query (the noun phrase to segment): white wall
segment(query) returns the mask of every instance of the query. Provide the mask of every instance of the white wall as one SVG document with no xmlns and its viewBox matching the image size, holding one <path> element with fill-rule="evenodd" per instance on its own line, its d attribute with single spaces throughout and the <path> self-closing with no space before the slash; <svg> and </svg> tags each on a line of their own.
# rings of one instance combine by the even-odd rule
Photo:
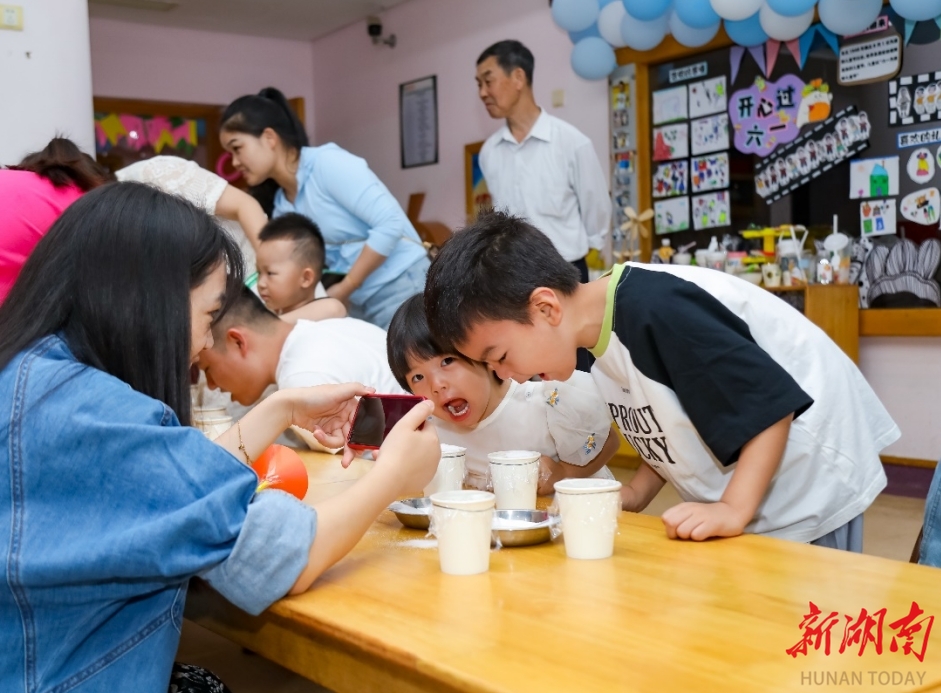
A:
<svg viewBox="0 0 941 693">
<path fill-rule="evenodd" d="M 528 46 L 535 56 L 534 90 L 537 102 L 551 113 L 571 123 L 592 139 L 604 168 L 608 171 L 608 132 L 605 82 L 588 82 L 575 75 L 570 66 L 571 43 L 566 33 L 553 24 L 547 0 L 412 0 L 382 14 L 385 34 L 395 33 L 399 43 L 394 49 L 370 44 L 363 22 L 348 27 L 314 42 L 316 108 L 314 140 L 319 143 L 333 141 L 364 158 L 404 206 L 411 192 L 427 193 L 422 219 L 441 221 L 454 228 L 465 223 L 464 145 L 487 138 L 501 123 L 490 119 L 477 95 L 474 76 L 478 54 L 495 41 L 514 37 Z M 439 141 L 439 164 L 403 170 L 400 165 L 399 122 L 399 83 L 437 74 Z M 566 106 L 551 108 L 551 91 L 565 89 Z"/>
<path fill-rule="evenodd" d="M 276 86 L 289 98 L 301 96 L 305 99 L 307 133 L 313 133 L 314 119 L 313 45 L 309 42 L 245 36 L 133 23 L 103 18 L 91 18 L 91 56 L 94 96 L 225 105 L 239 96 L 255 92 L 267 86 Z"/>
<path fill-rule="evenodd" d="M 92 106 L 92 88 L 87 5 L 85 0 L 15 0 L 23 8 L 24 28 L 23 32 L 0 31 L 0 142 L 0 165 L 16 164 L 26 153 L 40 149 L 57 134 L 68 136 L 88 153 L 94 154 L 94 132 Z"/>
</svg>

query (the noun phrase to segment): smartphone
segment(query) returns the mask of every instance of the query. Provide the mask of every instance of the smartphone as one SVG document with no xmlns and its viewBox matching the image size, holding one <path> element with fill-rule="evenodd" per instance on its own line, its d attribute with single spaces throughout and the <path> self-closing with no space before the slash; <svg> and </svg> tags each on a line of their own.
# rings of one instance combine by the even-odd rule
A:
<svg viewBox="0 0 941 693">
<path fill-rule="evenodd" d="M 423 401 L 423 397 L 412 395 L 367 395 L 360 398 L 346 443 L 351 449 L 360 450 L 378 449 L 390 431 L 399 420 L 418 403 Z"/>
</svg>

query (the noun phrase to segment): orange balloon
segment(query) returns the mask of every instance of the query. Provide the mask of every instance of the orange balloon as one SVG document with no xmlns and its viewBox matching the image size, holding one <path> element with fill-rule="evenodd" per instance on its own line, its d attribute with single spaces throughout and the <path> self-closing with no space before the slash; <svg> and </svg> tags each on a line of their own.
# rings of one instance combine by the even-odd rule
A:
<svg viewBox="0 0 941 693">
<path fill-rule="evenodd" d="M 273 444 L 253 463 L 252 467 L 260 478 L 259 491 L 269 488 L 279 489 L 289 493 L 301 500 L 305 497 L 308 489 L 308 474 L 302 460 L 294 450 L 283 445 Z"/>
</svg>

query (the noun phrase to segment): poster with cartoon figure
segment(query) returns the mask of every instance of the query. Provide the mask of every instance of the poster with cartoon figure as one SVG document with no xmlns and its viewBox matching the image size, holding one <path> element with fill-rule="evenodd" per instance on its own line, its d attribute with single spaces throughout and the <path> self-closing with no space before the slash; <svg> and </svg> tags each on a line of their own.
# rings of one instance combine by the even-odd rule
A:
<svg viewBox="0 0 941 693">
<path fill-rule="evenodd" d="M 665 161 L 675 159 L 685 158 L 689 157 L 688 146 L 688 127 L 686 123 L 662 126 L 654 130 L 653 161 Z"/>
<path fill-rule="evenodd" d="M 916 183 L 923 184 L 931 181 L 935 174 L 935 163 L 934 158 L 931 153 L 927 148 L 918 148 L 910 156 L 907 166 L 907 172 L 909 177 Z"/>
<path fill-rule="evenodd" d="M 699 155 L 717 151 L 727 150 L 730 146 L 729 139 L 729 118 L 727 113 L 691 121 L 691 150 L 693 155 Z"/>
<path fill-rule="evenodd" d="M 693 158 L 691 164 L 691 188 L 693 193 L 698 193 L 721 189 L 729 187 L 729 157 L 727 153 L 723 152 L 711 155 Z"/>
<path fill-rule="evenodd" d="M 863 237 L 867 237 L 883 235 L 894 235 L 896 231 L 896 199 L 876 199 L 862 202 L 860 208 L 861 233 Z"/>
<path fill-rule="evenodd" d="M 726 77 L 723 75 L 715 78 L 689 84 L 689 118 L 696 118 L 726 111 L 727 105 Z"/>
<path fill-rule="evenodd" d="M 941 208 L 939 201 L 941 194 L 937 188 L 932 187 L 911 193 L 902 199 L 899 211 L 902 217 L 913 222 L 926 225 L 937 225 L 939 221 L 939 212 Z"/>
<path fill-rule="evenodd" d="M 662 198 L 688 194 L 688 160 L 679 160 L 658 165 L 654 171 L 652 194 L 653 198 Z"/>
<path fill-rule="evenodd" d="M 850 162 L 850 199 L 856 199 L 895 196 L 899 194 L 899 156 L 854 160 Z"/>
<path fill-rule="evenodd" d="M 727 191 L 722 191 L 698 196 L 692 198 L 692 213 L 694 230 L 699 230 L 729 226 L 731 222 L 729 195 Z"/>
<path fill-rule="evenodd" d="M 655 233 L 658 235 L 689 230 L 689 198 L 685 196 L 666 200 L 654 202 Z"/>
<path fill-rule="evenodd" d="M 762 157 L 767 156 L 778 146 L 793 141 L 800 134 L 797 120 L 805 84 L 798 76 L 787 74 L 774 83 L 758 76 L 753 86 L 733 93 L 728 104 L 734 136 L 734 147 L 744 153 L 755 153 Z"/>
<path fill-rule="evenodd" d="M 889 126 L 903 126 L 941 119 L 941 81 L 938 80 L 939 72 L 932 72 L 906 76 L 891 80 L 888 84 L 889 98 Z"/>
</svg>

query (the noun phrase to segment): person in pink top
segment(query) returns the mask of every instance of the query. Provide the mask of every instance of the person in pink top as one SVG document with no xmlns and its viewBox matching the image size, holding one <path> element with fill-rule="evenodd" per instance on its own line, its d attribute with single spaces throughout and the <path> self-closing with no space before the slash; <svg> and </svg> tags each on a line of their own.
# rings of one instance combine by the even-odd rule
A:
<svg viewBox="0 0 941 693">
<path fill-rule="evenodd" d="M 39 241 L 67 207 L 84 193 L 110 180 L 110 174 L 68 139 L 56 137 L 44 149 L 27 156 L 18 165 L 0 170 L 0 304 L 4 301 L 28 256 Z"/>
</svg>

